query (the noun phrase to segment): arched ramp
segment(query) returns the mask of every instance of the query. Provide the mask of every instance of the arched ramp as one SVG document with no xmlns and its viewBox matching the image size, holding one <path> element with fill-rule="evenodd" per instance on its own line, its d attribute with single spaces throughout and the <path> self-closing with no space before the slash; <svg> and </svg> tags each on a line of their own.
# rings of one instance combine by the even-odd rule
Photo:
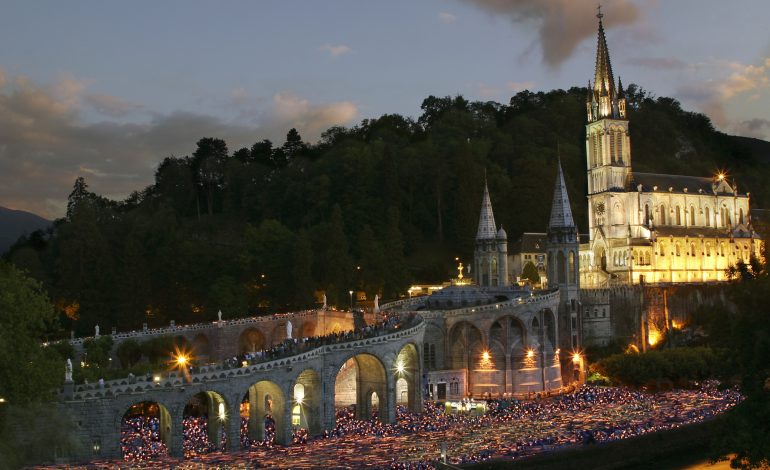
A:
<svg viewBox="0 0 770 470">
<path fill-rule="evenodd" d="M 335 381 L 334 390 L 334 403 L 335 409 L 355 405 L 357 419 L 367 420 L 372 418 L 375 413 L 378 417 L 382 417 L 386 420 L 390 419 L 390 405 L 387 393 L 388 383 L 385 367 L 379 358 L 371 354 L 363 353 L 354 356 L 345 361 L 338 371 Z"/>
<path fill-rule="evenodd" d="M 284 445 L 288 443 L 289 437 L 289 424 L 287 420 L 287 403 L 285 395 L 277 383 L 266 380 L 262 380 L 250 386 L 248 392 L 248 417 L 247 431 L 249 439 L 256 441 L 264 441 L 266 437 L 265 428 L 266 418 L 271 418 L 274 423 L 276 443 Z"/>
<path fill-rule="evenodd" d="M 396 394 L 395 403 L 406 405 L 410 411 L 420 412 L 422 401 L 420 396 L 421 386 L 421 381 L 419 363 L 419 354 L 417 348 L 412 344 L 406 344 L 399 352 L 395 359 L 393 374 L 394 373 Z"/>
</svg>

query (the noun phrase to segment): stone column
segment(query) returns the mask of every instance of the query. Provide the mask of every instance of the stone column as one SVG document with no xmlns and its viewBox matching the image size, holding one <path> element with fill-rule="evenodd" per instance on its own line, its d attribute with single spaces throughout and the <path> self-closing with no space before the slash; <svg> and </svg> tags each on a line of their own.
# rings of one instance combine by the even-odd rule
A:
<svg viewBox="0 0 770 470">
<path fill-rule="evenodd" d="M 240 429 L 241 420 L 240 413 L 240 398 L 235 394 L 232 399 L 226 426 L 227 438 L 227 452 L 235 452 L 241 450 Z"/>
<path fill-rule="evenodd" d="M 170 410 L 170 416 L 172 421 L 171 428 L 171 433 L 168 444 L 169 452 L 170 456 L 180 458 L 184 458 L 183 443 L 183 434 L 182 426 L 184 405 L 176 404 L 178 405 L 172 405 L 172 409 Z"/>
</svg>

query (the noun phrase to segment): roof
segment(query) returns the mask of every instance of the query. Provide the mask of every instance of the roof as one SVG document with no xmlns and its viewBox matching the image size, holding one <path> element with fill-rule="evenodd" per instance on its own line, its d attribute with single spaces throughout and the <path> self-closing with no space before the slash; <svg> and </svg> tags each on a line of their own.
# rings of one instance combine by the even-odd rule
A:
<svg viewBox="0 0 770 470">
<path fill-rule="evenodd" d="M 491 203 L 487 184 L 485 179 L 485 184 L 477 233 L 476 238 L 477 240 L 486 239 L 495 239 L 497 231 L 496 227 Z"/>
<path fill-rule="evenodd" d="M 700 189 L 705 193 L 713 194 L 715 190 L 714 179 L 707 177 L 701 177 L 678 175 L 671 175 L 651 173 L 632 172 L 629 180 L 628 189 L 636 191 L 639 185 L 642 185 L 642 191 L 651 192 L 655 191 L 662 192 L 668 192 L 670 187 L 675 192 L 684 192 L 685 187 L 689 193 L 698 193 Z M 727 188 L 733 189 L 729 185 L 725 183 L 721 192 L 729 192 Z"/>
<path fill-rule="evenodd" d="M 544 253 L 546 250 L 546 242 L 547 238 L 545 233 L 530 233 L 524 232 L 514 246 L 514 253 Z"/>
<path fill-rule="evenodd" d="M 613 99 L 616 95 L 613 74 L 605 35 L 601 18 L 599 16 L 599 26 L 595 73 L 594 84 L 594 91 L 597 96 L 609 95 Z"/>
<path fill-rule="evenodd" d="M 550 216 L 549 228 L 568 228 L 575 227 L 574 220 L 572 214 L 568 195 L 562 169 L 560 161 L 558 162 L 557 169 L 557 176 Z"/>
<path fill-rule="evenodd" d="M 672 236 L 675 237 L 683 237 L 687 236 L 692 237 L 714 238 L 718 237 L 723 238 L 730 238 L 730 230 L 724 228 L 702 227 L 665 226 L 657 226 L 653 228 L 658 237 Z"/>
</svg>

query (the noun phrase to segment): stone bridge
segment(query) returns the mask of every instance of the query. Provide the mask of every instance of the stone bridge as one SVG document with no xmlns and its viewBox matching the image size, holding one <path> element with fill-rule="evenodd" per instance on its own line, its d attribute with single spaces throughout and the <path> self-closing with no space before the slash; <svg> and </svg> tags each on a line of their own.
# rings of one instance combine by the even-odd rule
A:
<svg viewBox="0 0 770 470">
<path fill-rule="evenodd" d="M 200 367 L 192 372 L 173 372 L 164 377 L 138 378 L 109 381 L 102 386 L 95 384 L 74 387 L 71 383 L 66 385 L 60 406 L 71 414 L 75 423 L 72 433 L 81 444 L 76 459 L 121 458 L 121 425 L 128 410 L 137 405 L 148 404 L 157 408 L 160 419 L 160 434 L 172 456 L 183 456 L 182 422 L 185 416 L 185 408 L 195 399 L 206 411 L 209 436 L 219 436 L 222 431 L 226 434 L 228 451 L 240 448 L 241 417 L 248 418 L 248 432 L 250 439 L 264 438 L 264 416 L 269 413 L 275 421 L 276 442 L 283 444 L 289 442 L 293 425 L 305 427 L 310 435 L 316 435 L 334 426 L 336 408 L 342 395 L 347 395 L 350 404 L 355 403 L 358 417 L 369 417 L 374 406 L 378 407 L 380 419 L 387 422 L 395 421 L 397 402 L 402 402 L 418 412 L 422 405 L 422 348 L 425 325 L 421 317 L 417 316 L 400 329 L 367 338 L 319 346 L 295 355 L 265 362 L 235 366 L 224 363 Z"/>
</svg>

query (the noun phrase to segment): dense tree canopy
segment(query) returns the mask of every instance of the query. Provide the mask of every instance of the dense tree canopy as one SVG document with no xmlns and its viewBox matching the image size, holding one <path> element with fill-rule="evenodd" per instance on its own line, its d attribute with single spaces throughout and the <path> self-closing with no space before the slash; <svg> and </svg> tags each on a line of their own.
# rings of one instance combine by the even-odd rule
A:
<svg viewBox="0 0 770 470">
<path fill-rule="evenodd" d="M 226 319 L 264 309 L 276 310 L 310 306 L 316 290 L 325 290 L 330 302 L 345 305 L 350 288 L 390 298 L 402 294 L 411 281 L 440 282 L 452 276 L 454 257 L 471 258 L 485 171 L 498 223 L 504 226 L 512 240 L 525 231 L 544 231 L 549 214 L 557 155 L 561 158 L 576 220 L 586 231 L 585 129 L 585 87 L 541 93 L 522 91 L 506 105 L 493 102 L 470 102 L 461 97 L 427 97 L 417 120 L 393 114 L 365 120 L 351 128 L 333 127 L 315 144 L 306 143 L 296 129 L 289 130 L 284 144 L 263 140 L 232 152 L 221 138 L 202 137 L 191 156 L 169 157 L 160 162 L 153 184 L 121 201 L 111 201 L 89 191 L 86 181 L 79 177 L 69 198 L 67 216 L 47 232 L 17 243 L 7 257 L 42 282 L 49 292 L 66 329 L 89 334 L 98 323 L 104 331 L 154 325 L 215 319 L 220 308 Z M 678 102 L 668 98 L 653 98 L 633 84 L 628 89 L 633 168 L 638 170 L 710 176 L 718 168 L 729 169 L 742 190 L 751 190 L 753 203 L 765 206 L 770 196 L 761 183 L 769 174 L 767 161 L 759 160 L 733 138 L 715 131 L 705 116 L 682 110 Z"/>
</svg>

